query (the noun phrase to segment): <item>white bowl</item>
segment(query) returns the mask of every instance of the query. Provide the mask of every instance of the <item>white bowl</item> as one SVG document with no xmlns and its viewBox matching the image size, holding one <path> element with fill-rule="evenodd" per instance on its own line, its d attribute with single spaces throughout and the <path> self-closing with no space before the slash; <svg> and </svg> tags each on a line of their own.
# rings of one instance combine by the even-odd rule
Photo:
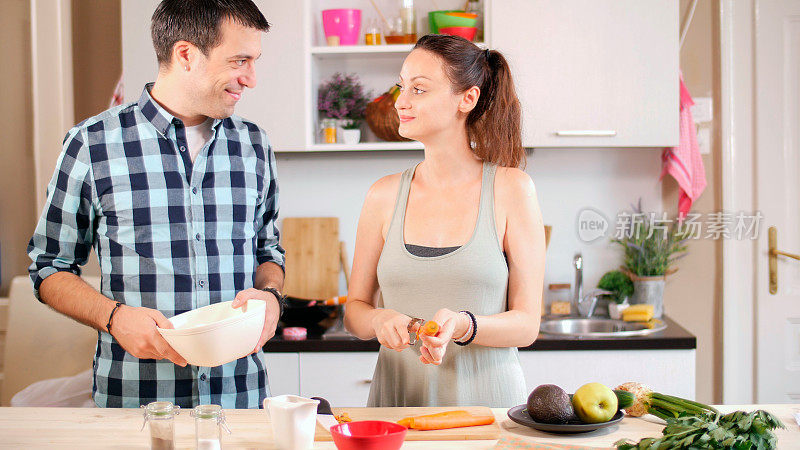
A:
<svg viewBox="0 0 800 450">
<path fill-rule="evenodd" d="M 257 344 L 264 326 L 266 303 L 261 300 L 249 300 L 244 306 L 235 309 L 231 307 L 232 301 L 218 303 L 177 315 L 169 319 L 175 329 L 156 328 L 166 341 L 191 365 L 207 367 L 215 367 L 235 360 L 250 354 Z"/>
</svg>

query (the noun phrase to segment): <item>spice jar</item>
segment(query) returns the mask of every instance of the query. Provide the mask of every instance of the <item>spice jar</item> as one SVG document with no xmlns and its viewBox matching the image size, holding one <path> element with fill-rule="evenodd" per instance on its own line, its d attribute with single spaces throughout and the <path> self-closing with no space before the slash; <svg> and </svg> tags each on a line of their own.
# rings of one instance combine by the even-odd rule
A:
<svg viewBox="0 0 800 450">
<path fill-rule="evenodd" d="M 335 119 L 330 118 L 322 119 L 321 124 L 323 138 L 323 142 L 327 144 L 333 144 L 337 143 L 337 123 Z"/>
<path fill-rule="evenodd" d="M 145 424 L 149 424 L 151 439 L 151 450 L 172 450 L 175 448 L 174 441 L 174 416 L 179 414 L 180 406 L 174 405 L 170 402 L 166 401 L 158 401 L 141 406 L 144 410 L 144 421 L 140 431 L 144 429 Z"/>
<path fill-rule="evenodd" d="M 372 18 L 368 23 L 367 29 L 365 35 L 365 45 L 381 45 L 382 38 L 382 33 L 380 27 L 376 18 Z"/>
<path fill-rule="evenodd" d="M 196 449 L 201 450 L 221 450 L 222 428 L 229 434 L 232 434 L 225 421 L 225 416 L 223 411 L 219 405 L 199 405 L 192 410 L 191 416 L 195 418 L 195 427 Z"/>
</svg>

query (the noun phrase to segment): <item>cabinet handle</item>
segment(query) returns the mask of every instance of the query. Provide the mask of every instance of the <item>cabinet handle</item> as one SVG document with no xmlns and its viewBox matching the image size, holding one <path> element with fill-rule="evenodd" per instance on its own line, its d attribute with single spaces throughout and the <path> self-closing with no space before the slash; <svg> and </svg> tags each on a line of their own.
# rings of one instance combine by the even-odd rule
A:
<svg viewBox="0 0 800 450">
<path fill-rule="evenodd" d="M 617 132 L 614 130 L 560 130 L 555 132 L 557 136 L 568 137 L 611 137 L 616 136 Z"/>
<path fill-rule="evenodd" d="M 372 380 L 373 379 L 365 379 L 360 382 L 363 384 L 371 384 Z"/>
</svg>

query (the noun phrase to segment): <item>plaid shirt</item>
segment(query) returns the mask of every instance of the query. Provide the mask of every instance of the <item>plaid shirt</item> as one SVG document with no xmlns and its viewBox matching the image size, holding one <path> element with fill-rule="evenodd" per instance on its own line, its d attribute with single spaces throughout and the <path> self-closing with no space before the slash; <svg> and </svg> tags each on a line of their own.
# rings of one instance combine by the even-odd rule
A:
<svg viewBox="0 0 800 450">
<path fill-rule="evenodd" d="M 47 201 L 27 251 L 33 262 L 29 269 L 37 299 L 43 279 L 61 270 L 79 275 L 93 246 L 99 256 L 102 295 L 130 306 L 157 309 L 168 317 L 219 302 L 232 300 L 237 292 L 252 287 L 257 266 L 267 261 L 283 266 L 284 254 L 276 225 L 278 205 L 275 158 L 264 132 L 256 125 L 235 116 L 213 122 L 213 136 L 192 163 L 188 150 L 184 125 L 153 100 L 147 84 L 138 102 L 117 106 L 79 124 L 68 132 L 47 195 Z M 135 407 L 155 400 L 167 400 L 186 408 L 201 404 L 218 404 L 225 408 L 258 408 L 269 392 L 262 351 L 221 366 L 211 368 L 190 366 L 183 368 L 166 361 L 137 359 L 125 351 L 109 333 L 99 332 L 94 362 L 94 400 L 100 407 Z"/>
</svg>

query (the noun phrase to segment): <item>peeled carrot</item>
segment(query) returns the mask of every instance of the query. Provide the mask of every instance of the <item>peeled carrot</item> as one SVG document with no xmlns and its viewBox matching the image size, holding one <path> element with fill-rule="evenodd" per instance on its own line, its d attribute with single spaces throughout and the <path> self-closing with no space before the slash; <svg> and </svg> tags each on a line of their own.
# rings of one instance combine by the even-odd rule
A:
<svg viewBox="0 0 800 450">
<path fill-rule="evenodd" d="M 463 410 L 456 410 L 454 411 L 449 411 L 433 414 L 409 417 L 401 419 L 397 423 L 411 429 L 420 430 L 432 430 L 483 425 L 487 425 L 494 422 L 494 416 L 477 416 Z"/>
<path fill-rule="evenodd" d="M 400 419 L 397 423 L 407 428 L 412 428 L 413 423 L 413 419 L 412 417 L 408 417 L 406 418 Z"/>
<path fill-rule="evenodd" d="M 416 430 L 434 430 L 464 427 L 487 425 L 494 423 L 495 419 L 494 416 L 476 416 L 471 414 L 467 416 L 433 417 L 423 418 L 414 418 L 412 428 Z"/>
<path fill-rule="evenodd" d="M 420 333 L 431 336 L 436 336 L 438 333 L 440 328 L 438 323 L 434 321 L 426 321 L 420 329 Z"/>
</svg>

